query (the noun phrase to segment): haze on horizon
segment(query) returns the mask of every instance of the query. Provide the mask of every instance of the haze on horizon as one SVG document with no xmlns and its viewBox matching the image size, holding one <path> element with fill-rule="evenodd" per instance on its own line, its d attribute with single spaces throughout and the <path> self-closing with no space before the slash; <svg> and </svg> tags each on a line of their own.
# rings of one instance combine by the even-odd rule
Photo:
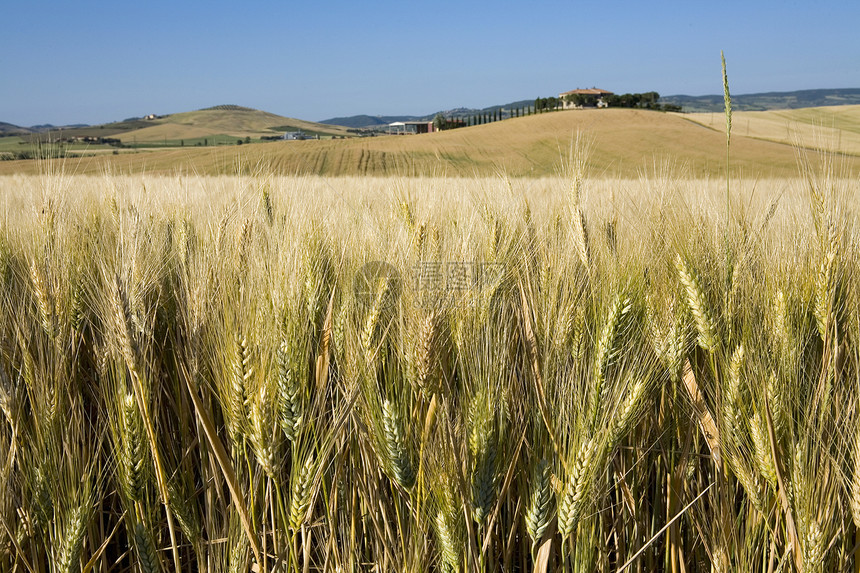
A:
<svg viewBox="0 0 860 573">
<path fill-rule="evenodd" d="M 4 7 L 6 25 L 0 38 L 0 121 L 26 126 L 37 124 L 102 123 L 150 113 L 165 114 L 230 103 L 309 120 L 360 114 L 422 114 L 458 107 L 479 107 L 556 94 L 573 88 L 597 86 L 617 92 L 659 91 L 662 95 L 721 93 L 720 50 L 725 50 L 732 93 L 860 87 L 860 48 L 855 29 L 860 17 L 860 5 L 847 0 L 829 2 L 789 1 L 698 3 L 673 1 L 656 4 L 623 1 L 613 3 L 548 1 L 537 7 L 521 2 L 374 2 L 287 3 L 264 1 L 239 5 L 223 1 L 170 3 L 159 0 L 146 3 L 21 1 Z"/>
</svg>

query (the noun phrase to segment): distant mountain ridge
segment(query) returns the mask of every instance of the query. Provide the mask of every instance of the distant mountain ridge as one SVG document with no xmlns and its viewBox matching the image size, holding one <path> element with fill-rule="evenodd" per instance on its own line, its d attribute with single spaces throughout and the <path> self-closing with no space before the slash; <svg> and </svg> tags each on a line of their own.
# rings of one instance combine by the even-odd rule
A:
<svg viewBox="0 0 860 573">
<path fill-rule="evenodd" d="M 12 124 L 4 122 L 0 122 L 0 135 L 21 135 L 31 133 L 31 130 Z"/>
<path fill-rule="evenodd" d="M 860 105 L 860 88 L 838 88 L 836 89 L 817 89 L 782 92 L 768 92 L 732 95 L 732 108 L 738 111 L 764 111 L 778 109 L 792 109 L 841 105 Z M 441 111 L 426 115 L 380 116 L 360 115 L 323 120 L 318 123 L 344 126 L 352 128 L 373 128 L 397 121 L 430 121 L 439 113 L 451 118 L 462 118 L 481 113 L 493 112 L 500 108 L 506 110 L 523 108 L 534 104 L 534 100 L 522 100 L 514 102 L 477 109 L 469 108 Z M 658 103 L 680 105 L 684 112 L 718 112 L 724 109 L 724 94 L 699 96 L 681 95 L 662 96 Z"/>
<path fill-rule="evenodd" d="M 248 119 L 236 120 L 237 131 L 244 135 L 250 131 L 261 133 L 300 129 L 310 132 L 332 130 L 332 134 L 346 134 L 341 128 L 359 129 L 366 128 L 378 128 L 397 121 L 431 121 L 438 113 L 450 118 L 464 119 L 484 113 L 491 113 L 501 109 L 506 111 L 524 109 L 534 104 L 533 98 L 502 104 L 479 108 L 458 108 L 421 115 L 371 115 L 363 114 L 346 117 L 337 117 L 316 122 L 311 122 L 278 116 L 238 105 L 220 105 L 190 112 L 153 116 L 152 120 L 136 118 L 94 126 L 83 124 L 74 124 L 59 126 L 44 124 L 24 127 L 0 121 L 0 136 L 5 136 L 73 130 L 88 135 L 112 136 L 118 133 L 172 121 L 172 118 L 202 113 L 232 113 L 237 118 L 256 115 L 265 116 L 267 120 L 277 118 L 283 125 L 266 125 L 266 120 L 248 130 Z M 834 89 L 816 89 L 785 92 L 767 92 L 748 94 L 732 94 L 732 108 L 737 111 L 760 111 L 843 105 L 860 105 L 860 88 L 838 88 Z M 723 94 L 702 96 L 674 95 L 660 97 L 659 103 L 680 105 L 684 112 L 719 112 L 723 110 Z M 232 133 L 233 129 L 221 130 L 222 133 Z"/>
<path fill-rule="evenodd" d="M 520 100 L 515 102 L 499 105 L 495 105 L 483 108 L 456 108 L 448 110 L 441 110 L 427 115 L 399 115 L 373 116 L 364 114 L 346 117 L 338 117 L 324 120 L 317 122 L 329 125 L 337 125 L 355 129 L 381 127 L 397 121 L 431 121 L 439 114 L 449 118 L 457 118 L 464 119 L 470 116 L 475 115 L 494 112 L 500 109 L 506 110 L 519 109 L 534 104 L 534 100 Z"/>
<path fill-rule="evenodd" d="M 36 133 L 42 133 L 64 129 L 75 129 L 89 127 L 87 124 L 76 124 L 61 126 L 57 126 L 50 124 L 41 124 L 28 127 L 24 127 L 4 122 L 0 122 L 0 135 L 4 136 L 11 135 L 26 135 Z"/>
<path fill-rule="evenodd" d="M 788 92 L 766 92 L 749 94 L 731 95 L 732 109 L 739 111 L 761 111 L 842 105 L 855 105 L 860 104 L 860 88 L 842 88 L 838 89 L 822 89 L 800 90 Z M 660 97 L 660 102 L 681 105 L 684 112 L 719 112 L 724 110 L 724 94 L 699 96 L 677 95 Z"/>
</svg>

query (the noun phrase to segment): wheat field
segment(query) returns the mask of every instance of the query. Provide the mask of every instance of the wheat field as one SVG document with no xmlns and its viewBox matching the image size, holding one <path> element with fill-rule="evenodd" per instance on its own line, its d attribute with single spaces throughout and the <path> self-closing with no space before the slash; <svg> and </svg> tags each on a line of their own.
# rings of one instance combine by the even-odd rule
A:
<svg viewBox="0 0 860 573">
<path fill-rule="evenodd" d="M 676 114 L 637 109 L 610 108 L 546 113 L 413 137 L 409 136 L 383 136 L 335 140 L 274 142 L 240 146 L 188 147 L 66 159 L 65 172 L 99 177 L 105 170 L 115 174 L 146 174 L 253 175 L 260 172 L 291 175 L 484 178 L 503 173 L 513 178 L 553 177 L 566 156 L 569 143 L 579 133 L 588 133 L 593 141 L 589 156 L 590 176 L 596 179 L 619 178 L 638 180 L 673 162 L 682 179 L 726 178 L 724 118 L 717 114 Z M 736 113 L 731 170 L 733 178 L 789 178 L 797 176 L 798 149 L 803 149 L 811 164 L 823 166 L 829 157 L 810 152 L 821 148 L 839 154 L 845 170 L 853 176 L 860 172 L 859 146 L 854 119 L 860 116 L 860 106 L 849 106 L 834 115 L 825 108 L 805 110 L 809 125 L 803 123 L 800 111 L 784 118 L 771 111 L 761 122 L 743 112 Z M 237 117 L 221 117 L 225 112 L 200 112 L 176 115 L 144 130 L 157 135 L 138 134 L 137 142 L 206 135 L 200 130 L 257 136 Z M 44 167 L 33 161 L 0 161 L 0 175 L 40 174 Z M 313 132 L 322 128 L 282 119 L 290 124 Z M 132 141 L 129 133 L 122 140 Z"/>
<path fill-rule="evenodd" d="M 734 112 L 735 124 L 735 134 L 789 145 L 802 145 L 807 148 L 825 150 L 832 153 L 842 153 L 854 155 L 860 153 L 860 107 L 851 105 L 763 111 L 746 111 Z M 725 130 L 724 113 L 694 113 L 679 115 L 688 120 L 716 130 Z"/>
<path fill-rule="evenodd" d="M 0 572 L 337 571 L 815 572 L 860 570 L 860 333 L 856 213 L 858 182 L 831 166 L 801 164 L 796 177 L 777 179 L 698 179 L 668 167 L 652 169 L 634 180 L 590 176 L 586 149 L 575 145 L 552 177 L 280 177 L 262 171 L 246 176 L 68 175 L 61 173 L 1 176 L 0 283 Z"/>
</svg>

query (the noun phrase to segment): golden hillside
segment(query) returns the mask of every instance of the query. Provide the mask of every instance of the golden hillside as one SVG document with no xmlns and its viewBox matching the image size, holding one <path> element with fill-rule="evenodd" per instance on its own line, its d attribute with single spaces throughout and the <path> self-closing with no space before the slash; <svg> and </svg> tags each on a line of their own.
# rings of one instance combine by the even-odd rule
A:
<svg viewBox="0 0 860 573">
<path fill-rule="evenodd" d="M 593 176 L 633 177 L 668 163 L 689 177 L 719 176 L 725 172 L 725 137 L 715 120 L 713 128 L 697 116 L 626 109 L 606 109 L 556 112 L 507 120 L 491 124 L 425 135 L 391 136 L 342 140 L 292 141 L 214 148 L 190 148 L 135 154 L 84 158 L 67 161 L 68 167 L 78 173 L 97 173 L 109 168 L 114 173 L 132 172 L 169 173 L 184 170 L 205 174 L 219 174 L 264 170 L 287 174 L 354 175 L 437 175 L 460 176 L 485 175 L 503 172 L 511 176 L 539 176 L 555 174 L 578 132 L 593 140 L 589 172 Z M 742 114 L 736 114 L 731 150 L 731 168 L 751 177 L 791 176 L 797 173 L 797 149 L 785 142 L 769 141 L 744 133 Z M 0 173 L 38 170 L 33 163 L 2 162 Z M 857 173 L 860 157 L 844 156 L 845 168 Z"/>
<path fill-rule="evenodd" d="M 733 135 L 742 136 L 841 153 L 860 155 L 860 105 L 851 105 L 754 112 L 733 112 Z M 698 113 L 683 115 L 687 119 L 725 133 L 725 116 L 721 113 Z"/>
<path fill-rule="evenodd" d="M 217 107 L 195 111 L 172 114 L 148 121 L 149 125 L 120 134 L 118 138 L 126 142 L 134 140 L 138 142 L 187 139 L 216 135 L 224 135 L 255 138 L 276 135 L 286 127 L 340 136 L 348 134 L 346 128 L 321 124 L 277 115 L 268 112 L 235 106 L 217 106 Z"/>
</svg>

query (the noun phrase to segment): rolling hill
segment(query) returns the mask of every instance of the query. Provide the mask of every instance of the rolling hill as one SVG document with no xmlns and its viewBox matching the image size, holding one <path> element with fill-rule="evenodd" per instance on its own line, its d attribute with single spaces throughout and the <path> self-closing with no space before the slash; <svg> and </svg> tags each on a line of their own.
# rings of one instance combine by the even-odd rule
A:
<svg viewBox="0 0 860 573">
<path fill-rule="evenodd" d="M 782 110 L 733 112 L 733 134 L 763 140 L 835 152 L 860 155 L 860 105 L 852 105 Z M 684 118 L 724 133 L 726 125 L 724 113 L 710 113 L 684 114 Z"/>
<path fill-rule="evenodd" d="M 327 125 L 281 116 L 267 112 L 238 106 L 226 105 L 196 111 L 173 114 L 145 121 L 145 126 L 125 133 L 118 136 L 124 141 L 130 138 L 135 138 L 139 141 L 145 141 L 149 138 L 155 141 L 166 137 L 170 139 L 194 138 L 209 135 L 223 134 L 238 137 L 257 137 L 278 135 L 287 130 L 302 130 L 306 132 L 340 136 L 346 135 L 347 131 L 344 127 Z"/>
<path fill-rule="evenodd" d="M 62 136 L 68 140 L 76 138 L 107 138 L 118 139 L 124 144 L 171 144 L 179 145 L 180 141 L 219 136 L 234 139 L 248 137 L 254 139 L 281 135 L 285 131 L 301 130 L 311 134 L 318 134 L 323 137 L 329 136 L 345 136 L 349 133 L 345 127 L 326 125 L 282 116 L 263 111 L 232 105 L 223 105 L 200 110 L 145 118 L 135 118 L 94 126 L 70 126 L 62 128 Z M 0 132 L 25 134 L 34 131 L 0 123 Z"/>
<path fill-rule="evenodd" d="M 785 92 L 768 92 L 731 95 L 734 111 L 760 111 L 832 106 L 860 105 L 860 88 L 839 88 L 837 89 L 816 89 Z M 491 113 L 501 109 L 507 112 L 518 109 L 524 109 L 534 104 L 533 100 L 521 100 L 501 105 L 495 105 L 479 109 L 475 108 L 463 108 L 441 111 L 425 115 L 379 116 L 359 115 L 321 120 L 320 123 L 338 125 L 356 128 L 375 128 L 395 121 L 432 120 L 438 113 L 450 118 L 466 118 L 484 113 Z M 661 97 L 657 103 L 679 105 L 685 113 L 701 113 L 706 112 L 723 113 L 725 96 L 721 94 L 695 96 L 685 95 L 671 95 Z"/>
<path fill-rule="evenodd" d="M 31 132 L 31 130 L 12 124 L 4 122 L 0 122 L 0 136 L 21 135 L 26 134 Z"/>
<path fill-rule="evenodd" d="M 725 137 L 716 120 L 712 127 L 707 116 L 694 121 L 689 114 L 672 114 L 630 109 L 597 109 L 540 114 L 483 125 L 424 135 L 371 137 L 340 140 L 298 141 L 215 148 L 186 148 L 136 154 L 66 159 L 66 168 L 77 173 L 102 173 L 107 168 L 116 173 L 139 172 L 172 174 L 182 170 L 205 174 L 224 174 L 264 172 L 288 174 L 349 175 L 444 175 L 455 176 L 490 175 L 503 172 L 511 176 L 542 176 L 556 173 L 577 133 L 583 133 L 593 141 L 589 164 L 591 176 L 634 177 L 668 163 L 688 177 L 717 177 L 725 172 Z M 743 121 L 736 118 L 732 141 L 732 168 L 750 177 L 781 177 L 797 175 L 796 148 L 783 141 L 769 141 L 744 133 Z M 40 170 L 36 162 L 0 161 L 0 173 Z M 860 173 L 860 156 L 851 150 L 842 150 L 845 167 L 853 173 Z M 846 111 L 850 114 L 860 114 L 860 107 Z"/>
</svg>

